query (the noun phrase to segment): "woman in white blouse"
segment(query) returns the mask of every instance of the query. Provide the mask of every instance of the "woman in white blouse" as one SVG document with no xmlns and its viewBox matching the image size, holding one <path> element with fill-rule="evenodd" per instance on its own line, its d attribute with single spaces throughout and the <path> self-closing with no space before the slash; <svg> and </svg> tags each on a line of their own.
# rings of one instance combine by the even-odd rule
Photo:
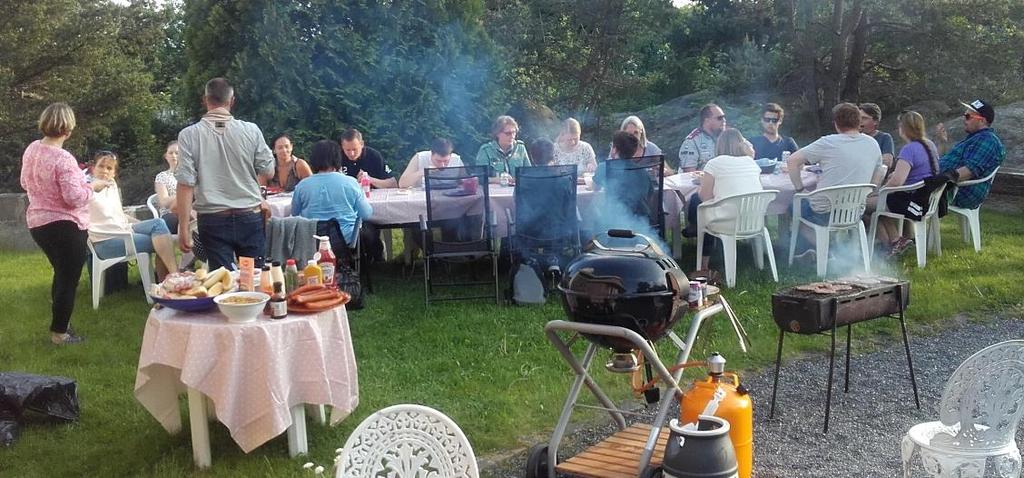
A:
<svg viewBox="0 0 1024 478">
<path fill-rule="evenodd" d="M 561 165 L 577 164 L 579 173 L 596 171 L 596 156 L 591 144 L 581 140 L 581 126 L 575 118 L 569 118 L 562 123 L 562 128 L 555 144 L 554 153 L 554 164 Z"/>
<path fill-rule="evenodd" d="M 705 165 L 701 179 L 700 190 L 692 195 L 688 202 L 687 227 L 683 234 L 691 237 L 696 234 L 698 206 L 702 203 L 729 196 L 763 190 L 760 180 L 761 170 L 752 157 L 754 153 L 752 146 L 737 129 L 728 128 L 718 137 L 715 150 L 716 156 Z M 703 255 L 701 259 L 702 269 L 707 269 L 711 253 L 718 241 L 714 236 L 706 235 L 704 240 Z M 728 211 L 719 211 L 719 215 L 709 219 L 717 223 L 733 220 Z"/>
<path fill-rule="evenodd" d="M 88 209 L 90 222 L 88 234 L 98 255 L 102 258 L 107 258 L 125 254 L 124 241 L 115 235 L 125 233 L 132 233 L 135 247 L 138 252 L 155 252 L 160 260 L 156 264 L 157 279 L 161 280 L 167 272 L 177 270 L 174 246 L 169 229 L 163 219 L 156 218 L 140 222 L 124 213 L 121 196 L 115 181 L 118 162 L 116 154 L 108 151 L 101 151 L 94 158 L 93 173 L 94 179 L 108 182 L 110 186 L 94 194 L 89 201 Z"/>
</svg>

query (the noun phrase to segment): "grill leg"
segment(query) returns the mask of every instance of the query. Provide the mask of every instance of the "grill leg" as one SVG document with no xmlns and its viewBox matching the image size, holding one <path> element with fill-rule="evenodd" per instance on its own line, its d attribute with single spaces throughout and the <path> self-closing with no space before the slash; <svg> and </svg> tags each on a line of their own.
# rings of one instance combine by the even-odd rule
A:
<svg viewBox="0 0 1024 478">
<path fill-rule="evenodd" d="M 851 344 L 852 329 L 850 324 L 847 324 L 846 329 L 847 327 L 846 353 L 845 368 L 844 393 L 848 393 L 849 389 L 850 366 Z"/>
<path fill-rule="evenodd" d="M 917 386 L 916 379 L 912 362 L 911 353 L 909 345 L 909 341 L 906 327 L 904 314 L 901 309 L 899 317 L 904 344 L 908 362 L 908 366 L 913 389 L 916 408 L 920 410 L 920 405 Z M 899 291 L 900 295 L 902 297 L 901 291 Z"/>
<path fill-rule="evenodd" d="M 773 386 L 770 410 L 770 418 L 774 418 L 774 414 L 778 381 L 780 371 L 782 350 L 784 339 L 784 331 L 780 329 L 779 336 L 777 354 L 774 375 Z"/>
<path fill-rule="evenodd" d="M 836 337 L 836 330 L 834 323 L 831 336 L 831 347 L 830 354 L 829 371 L 827 385 L 826 405 L 825 410 L 824 433 L 828 432 L 833 381 Z"/>
</svg>

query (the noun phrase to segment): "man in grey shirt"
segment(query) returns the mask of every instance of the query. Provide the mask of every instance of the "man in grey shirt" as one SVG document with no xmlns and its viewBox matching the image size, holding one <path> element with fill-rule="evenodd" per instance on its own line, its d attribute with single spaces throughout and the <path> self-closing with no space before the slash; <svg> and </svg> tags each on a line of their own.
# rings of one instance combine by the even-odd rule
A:
<svg viewBox="0 0 1024 478">
<path fill-rule="evenodd" d="M 819 164 L 822 171 L 817 185 L 818 189 L 836 186 L 872 183 L 876 185 L 880 184 L 883 172 L 880 149 L 877 142 L 871 137 L 860 132 L 860 111 L 857 106 L 850 103 L 842 103 L 833 107 L 833 118 L 836 134 L 826 135 L 791 154 L 787 162 L 790 178 L 797 192 L 802 192 L 804 188 L 801 176 L 802 167 L 807 164 Z M 814 202 L 806 201 L 802 203 L 801 216 L 817 224 L 824 225 L 828 224 L 831 205 L 826 197 L 816 197 Z M 801 235 L 813 244 L 814 238 L 813 231 L 806 227 L 801 229 Z"/>
<path fill-rule="evenodd" d="M 224 78 L 215 78 L 206 83 L 203 100 L 207 112 L 200 121 L 182 130 L 178 136 L 180 158 L 175 174 L 177 181 L 177 202 L 179 214 L 179 247 L 186 252 L 191 250 L 190 217 L 193 206 L 197 214 L 199 240 L 206 251 L 210 269 L 233 264 L 236 256 L 253 257 L 261 267 L 265 246 L 263 202 L 257 177 L 271 178 L 274 171 L 274 158 L 258 125 L 236 119 L 231 115 L 230 110 L 234 103 L 233 88 Z"/>
</svg>

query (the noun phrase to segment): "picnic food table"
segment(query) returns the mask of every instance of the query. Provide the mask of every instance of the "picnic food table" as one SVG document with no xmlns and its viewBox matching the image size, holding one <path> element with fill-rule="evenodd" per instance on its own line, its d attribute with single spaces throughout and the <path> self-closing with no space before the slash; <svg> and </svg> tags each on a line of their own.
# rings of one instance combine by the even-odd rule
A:
<svg viewBox="0 0 1024 478">
<path fill-rule="evenodd" d="M 320 313 L 307 315 L 291 314 L 286 319 L 272 320 L 264 316 L 250 323 L 231 323 L 215 309 L 205 313 L 187 313 L 165 308 L 154 308 L 150 313 L 145 327 L 134 392 L 136 399 L 173 435 L 181 430 L 178 396 L 188 391 L 194 460 L 200 468 L 211 464 L 206 404 L 208 399 L 218 420 L 226 426 L 235 441 L 246 454 L 288 429 L 291 455 L 306 453 L 304 404 L 322 404 L 332 406 L 330 422 L 333 426 L 349 415 L 358 404 L 357 370 L 345 308 L 337 307 Z"/>
</svg>

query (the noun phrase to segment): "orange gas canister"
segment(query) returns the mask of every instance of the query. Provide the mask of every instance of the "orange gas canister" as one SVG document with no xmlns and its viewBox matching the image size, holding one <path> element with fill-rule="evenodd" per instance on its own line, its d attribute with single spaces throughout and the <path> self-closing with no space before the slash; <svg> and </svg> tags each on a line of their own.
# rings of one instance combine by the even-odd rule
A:
<svg viewBox="0 0 1024 478">
<path fill-rule="evenodd" d="M 739 467 L 739 478 L 748 478 L 752 477 L 753 453 L 753 408 L 752 401 L 746 389 L 741 384 L 737 374 L 724 371 L 725 359 L 715 352 L 708 360 L 709 374 L 705 379 L 695 381 L 680 399 L 680 424 L 697 422 L 699 416 L 712 399 L 717 389 L 721 388 L 725 394 L 713 415 L 717 416 L 730 422 L 730 440 L 734 447 Z"/>
</svg>

